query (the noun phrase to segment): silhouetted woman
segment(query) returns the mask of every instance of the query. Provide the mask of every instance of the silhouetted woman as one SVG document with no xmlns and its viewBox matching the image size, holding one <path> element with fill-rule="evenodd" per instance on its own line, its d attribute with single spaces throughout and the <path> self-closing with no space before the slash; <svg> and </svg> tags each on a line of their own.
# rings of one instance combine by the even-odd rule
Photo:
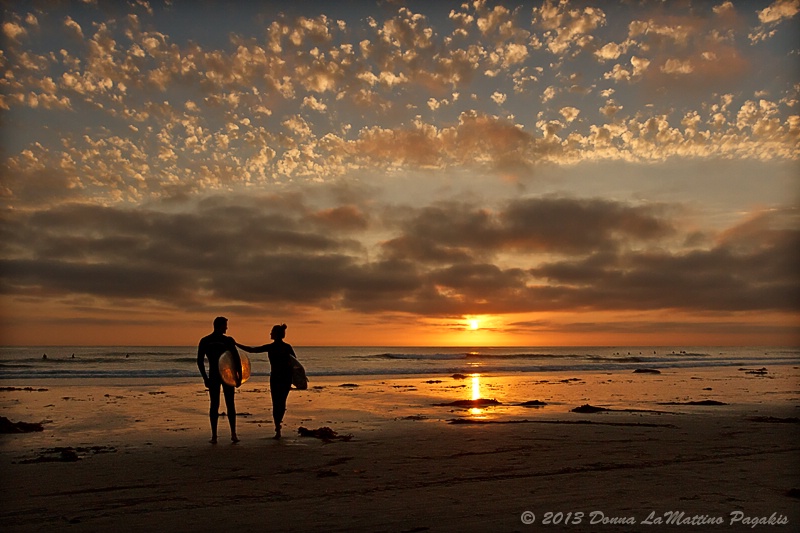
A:
<svg viewBox="0 0 800 533">
<path fill-rule="evenodd" d="M 281 436 L 281 426 L 286 409 L 286 403 L 292 383 L 292 357 L 296 356 L 292 347 L 284 341 L 287 325 L 274 325 L 269 336 L 274 342 L 258 347 L 251 347 L 239 344 L 235 344 L 243 350 L 250 353 L 267 353 L 271 367 L 270 376 L 270 389 L 273 407 L 273 416 L 276 433 L 274 438 L 278 440 Z"/>
</svg>

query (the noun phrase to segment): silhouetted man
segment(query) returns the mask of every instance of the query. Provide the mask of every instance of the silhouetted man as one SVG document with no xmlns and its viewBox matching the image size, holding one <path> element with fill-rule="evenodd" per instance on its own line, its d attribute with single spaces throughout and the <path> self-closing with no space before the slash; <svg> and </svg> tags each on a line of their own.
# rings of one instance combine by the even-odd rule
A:
<svg viewBox="0 0 800 533">
<path fill-rule="evenodd" d="M 240 386 L 242 377 L 241 362 L 234 339 L 226 335 L 227 327 L 227 317 L 216 317 L 213 323 L 214 331 L 200 340 L 198 347 L 197 364 L 205 384 L 209 391 L 210 405 L 209 415 L 212 434 L 211 443 L 216 445 L 220 402 L 220 386 L 224 395 L 231 432 L 231 440 L 235 443 L 239 441 L 236 432 L 235 387 L 224 383 L 219 371 L 219 360 L 224 352 L 229 351 L 233 354 L 235 367 L 236 387 Z M 204 358 L 209 360 L 209 370 L 206 374 Z"/>
</svg>

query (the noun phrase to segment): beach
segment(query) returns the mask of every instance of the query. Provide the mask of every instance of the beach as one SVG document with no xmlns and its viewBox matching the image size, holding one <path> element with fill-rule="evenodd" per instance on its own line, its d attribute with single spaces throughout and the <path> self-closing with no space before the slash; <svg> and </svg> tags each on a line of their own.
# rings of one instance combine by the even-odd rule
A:
<svg viewBox="0 0 800 533">
<path fill-rule="evenodd" d="M 237 529 L 248 531 L 658 531 L 795 531 L 800 520 L 798 501 L 800 462 L 800 369 L 787 365 L 768 368 L 681 368 L 647 372 L 618 371 L 392 376 L 313 376 L 309 390 L 290 393 L 283 440 L 273 440 L 268 378 L 255 376 L 237 391 L 239 444 L 230 444 L 227 418 L 220 418 L 218 445 L 209 444 L 207 393 L 198 379 L 3 380 L 0 415 L 14 422 L 42 423 L 42 431 L 0 435 L 0 457 L 3 497 L 0 515 L 4 531 L 213 531 Z M 333 430 L 330 439 L 299 436 L 299 428 Z"/>
</svg>

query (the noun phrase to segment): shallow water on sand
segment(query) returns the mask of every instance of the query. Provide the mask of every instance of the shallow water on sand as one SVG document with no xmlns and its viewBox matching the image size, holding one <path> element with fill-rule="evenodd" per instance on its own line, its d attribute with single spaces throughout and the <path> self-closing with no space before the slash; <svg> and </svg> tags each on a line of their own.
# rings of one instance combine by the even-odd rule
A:
<svg viewBox="0 0 800 533">
<path fill-rule="evenodd" d="M 773 365 L 800 365 L 800 348 L 768 347 L 477 347 L 299 347 L 295 349 L 309 376 L 384 375 L 442 375 L 458 373 L 534 373 L 592 371 L 618 371 L 653 368 L 657 369 L 727 367 L 750 367 L 754 370 Z M 47 378 L 51 379 L 103 377 L 114 378 L 185 378 L 197 376 L 196 347 L 105 347 L 50 346 L 46 347 L 0 347 L 0 379 L 31 378 Z M 269 365 L 264 354 L 252 354 L 252 376 L 265 376 L 269 374 Z"/>
</svg>

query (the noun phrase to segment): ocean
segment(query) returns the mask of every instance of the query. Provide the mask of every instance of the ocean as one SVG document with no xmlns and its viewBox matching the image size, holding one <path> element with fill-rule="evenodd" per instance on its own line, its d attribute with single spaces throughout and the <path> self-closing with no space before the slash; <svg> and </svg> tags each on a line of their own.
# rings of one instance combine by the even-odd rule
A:
<svg viewBox="0 0 800 533">
<path fill-rule="evenodd" d="M 628 371 L 640 368 L 696 368 L 725 366 L 759 368 L 775 365 L 800 365 L 800 347 L 558 347 L 318 347 L 295 347 L 298 358 L 304 365 L 312 381 L 314 376 L 444 375 L 458 373 L 504 374 L 513 373 L 567 373 L 571 371 Z M 0 380 L 29 379 L 120 378 L 193 378 L 198 376 L 195 346 L 163 347 L 119 346 L 59 346 L 27 347 L 0 347 Z M 265 354 L 251 354 L 252 376 L 269 376 L 269 364 Z"/>
</svg>

